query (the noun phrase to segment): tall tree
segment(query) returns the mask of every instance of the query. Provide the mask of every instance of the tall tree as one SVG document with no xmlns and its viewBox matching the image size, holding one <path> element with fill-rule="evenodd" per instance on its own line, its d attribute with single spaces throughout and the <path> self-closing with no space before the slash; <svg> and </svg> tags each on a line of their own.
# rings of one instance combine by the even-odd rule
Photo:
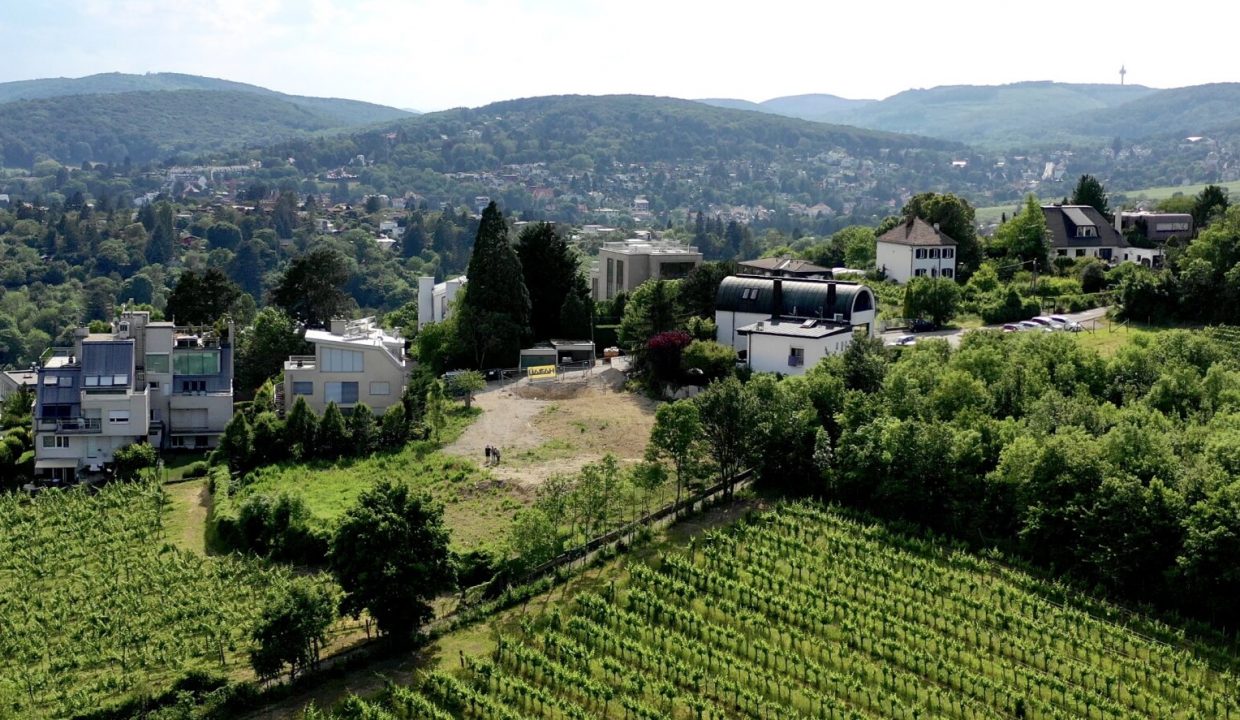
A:
<svg viewBox="0 0 1240 720">
<path fill-rule="evenodd" d="M 355 617 L 364 609 L 376 620 L 381 631 L 397 642 L 405 642 L 434 615 L 429 602 L 454 586 L 455 580 L 448 547 L 449 535 L 443 521 L 442 509 L 426 497 L 413 494 L 406 484 L 384 478 L 362 494 L 357 504 L 346 512 L 332 540 L 329 557 L 333 572 L 344 591 L 343 610 Z"/>
<path fill-rule="evenodd" d="M 165 315 L 181 323 L 196 325 L 210 324 L 225 316 L 239 299 L 242 293 L 241 289 L 217 269 L 212 268 L 200 273 L 186 271 L 181 274 L 175 287 L 168 297 Z"/>
<path fill-rule="evenodd" d="M 664 456 L 672 460 L 676 473 L 676 503 L 680 502 L 681 494 L 694 459 L 698 457 L 702 433 L 702 429 L 698 407 L 695 403 L 688 401 L 675 401 L 660 405 L 657 410 L 648 448 L 648 455 L 653 457 Z"/>
<path fill-rule="evenodd" d="M 584 339 L 593 337 L 593 324 L 594 305 L 583 277 L 578 274 L 576 287 L 569 291 L 559 312 L 559 332 L 561 337 L 568 339 Z"/>
<path fill-rule="evenodd" d="M 736 263 L 732 261 L 708 262 L 700 264 L 679 281 L 677 301 L 681 311 L 685 316 L 695 316 L 713 319 L 715 314 L 715 304 L 719 286 L 724 278 L 737 273 Z"/>
<path fill-rule="evenodd" d="M 245 292 L 257 299 L 261 299 L 262 289 L 262 269 L 258 242 L 252 239 L 244 241 L 240 244 L 228 268 L 229 277 Z"/>
<path fill-rule="evenodd" d="M 343 289 L 349 277 L 345 258 L 332 248 L 320 247 L 294 259 L 271 294 L 272 303 L 282 308 L 292 317 L 310 327 L 325 327 L 332 318 L 343 315 L 350 307 L 352 301 Z"/>
<path fill-rule="evenodd" d="M 175 259 L 175 230 L 173 222 L 173 211 L 170 203 L 162 202 L 155 213 L 155 221 L 146 248 L 145 256 L 148 264 L 166 264 Z"/>
<path fill-rule="evenodd" d="M 653 335 L 675 329 L 680 325 L 676 306 L 680 281 L 668 281 L 661 279 L 653 279 L 645 282 L 633 291 L 626 304 L 618 333 L 618 338 L 623 347 L 636 350 L 643 346 Z"/>
<path fill-rule="evenodd" d="M 1030 193 L 1021 212 L 1015 215 L 996 230 L 994 240 L 996 246 L 1004 251 L 1010 258 L 1024 262 L 1037 261 L 1040 267 L 1045 267 L 1049 251 L 1049 233 L 1044 214 L 1036 198 Z"/>
<path fill-rule="evenodd" d="M 957 241 L 957 278 L 963 282 L 979 267 L 982 257 L 980 245 L 977 238 L 974 208 L 966 200 L 951 193 L 936 193 L 930 192 L 916 195 L 905 204 L 902 213 L 905 220 L 915 216 L 930 224 L 938 224 L 940 231 Z"/>
<path fill-rule="evenodd" d="M 254 647 L 250 652 L 251 664 L 259 678 L 275 678 L 288 664 L 290 680 L 301 670 L 312 668 L 318 664 L 321 649 L 326 642 L 327 630 L 336 619 L 337 591 L 328 584 L 308 577 L 298 577 L 269 598 L 252 632 Z"/>
<path fill-rule="evenodd" d="M 737 474 L 742 470 L 751 453 L 750 440 L 753 431 L 752 420 L 754 414 L 750 399 L 740 381 L 733 376 L 713 383 L 693 399 L 698 411 L 702 435 L 717 469 L 719 481 L 727 484 L 727 492 L 731 494 Z"/>
<path fill-rule="evenodd" d="M 291 355 L 303 354 L 309 351 L 304 335 L 291 318 L 279 309 L 269 307 L 262 310 L 256 316 L 252 327 L 245 330 L 240 338 L 236 372 L 236 389 L 240 396 L 247 397 L 262 385 L 264 381 L 280 372 L 284 361 Z"/>
<path fill-rule="evenodd" d="M 403 257 L 410 258 L 420 255 L 426 247 L 426 233 L 424 215 L 419 211 L 415 211 L 408 217 L 403 235 L 401 248 Z"/>
<path fill-rule="evenodd" d="M 297 198 L 296 193 L 289 191 L 281 191 L 274 206 L 272 214 L 272 225 L 279 239 L 291 239 L 297 223 Z"/>
<path fill-rule="evenodd" d="M 1212 184 L 1207 186 L 1195 196 L 1191 212 L 1193 216 L 1194 225 L 1199 231 L 1223 215 L 1229 206 L 1228 189 Z"/>
<path fill-rule="evenodd" d="M 960 286 L 950 279 L 940 278 L 914 277 L 908 283 L 905 290 L 904 307 L 904 317 L 909 318 L 928 318 L 936 325 L 941 326 L 954 317 L 959 307 L 961 296 Z"/>
<path fill-rule="evenodd" d="M 1071 205 L 1085 205 L 1093 207 L 1105 216 L 1109 214 L 1108 198 L 1105 189 L 1100 181 L 1092 175 L 1086 173 L 1080 177 L 1071 197 Z"/>
<path fill-rule="evenodd" d="M 517 252 L 530 302 L 530 326 L 534 340 L 543 340 L 562 336 L 560 329 L 560 315 L 566 297 L 575 287 L 579 272 L 576 254 L 552 223 L 536 223 L 523 229 L 518 238 Z"/>
<path fill-rule="evenodd" d="M 515 366 L 521 341 L 528 331 L 530 300 L 524 281 L 520 259 L 508 239 L 507 226 L 496 204 L 492 201 L 483 212 L 467 271 L 468 283 L 460 300 L 456 319 L 460 346 L 473 355 L 475 366 L 481 368 L 487 361 L 504 366 Z"/>
</svg>

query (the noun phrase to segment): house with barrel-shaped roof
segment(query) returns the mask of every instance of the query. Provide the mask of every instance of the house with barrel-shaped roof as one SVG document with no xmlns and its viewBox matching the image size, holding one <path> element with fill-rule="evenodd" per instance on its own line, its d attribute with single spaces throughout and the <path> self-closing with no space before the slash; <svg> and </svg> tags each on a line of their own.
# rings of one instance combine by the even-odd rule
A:
<svg viewBox="0 0 1240 720">
<path fill-rule="evenodd" d="M 828 355 L 841 352 L 851 343 L 856 332 L 871 337 L 875 335 L 876 298 L 871 290 L 863 284 L 832 280 L 800 279 L 739 275 L 724 278 L 717 293 L 715 316 L 718 342 L 734 347 L 740 360 L 756 371 L 801 374 Z"/>
</svg>

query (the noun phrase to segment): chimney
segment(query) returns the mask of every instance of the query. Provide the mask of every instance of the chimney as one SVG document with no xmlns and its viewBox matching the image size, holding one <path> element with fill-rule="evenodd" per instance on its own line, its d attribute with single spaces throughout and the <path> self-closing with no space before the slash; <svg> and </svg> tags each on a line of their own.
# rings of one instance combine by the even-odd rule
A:
<svg viewBox="0 0 1240 720">
<path fill-rule="evenodd" d="M 940 230 L 940 224 L 936 222 L 936 223 L 933 224 L 933 228 L 937 234 Z"/>
<path fill-rule="evenodd" d="M 777 322 L 782 314 L 782 305 L 783 301 L 782 290 L 782 280 L 776 277 L 773 281 L 772 299 L 771 318 L 773 322 Z"/>
</svg>

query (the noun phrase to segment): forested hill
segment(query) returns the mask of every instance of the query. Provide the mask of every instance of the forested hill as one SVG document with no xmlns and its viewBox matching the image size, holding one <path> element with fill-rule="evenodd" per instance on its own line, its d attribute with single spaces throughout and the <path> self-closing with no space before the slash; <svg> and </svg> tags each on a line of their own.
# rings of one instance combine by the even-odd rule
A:
<svg viewBox="0 0 1240 720">
<path fill-rule="evenodd" d="M 282 99 L 293 104 L 311 109 L 335 120 L 337 126 L 361 125 L 397 119 L 410 115 L 409 111 L 356 100 L 291 95 L 250 84 L 214 78 L 178 73 L 125 74 L 113 72 L 74 78 L 50 78 L 0 83 L 0 103 L 15 101 L 68 96 L 162 91 L 195 90 L 221 92 L 242 92 Z"/>
<path fill-rule="evenodd" d="M 29 167 L 38 155 L 77 165 L 86 160 L 111 163 L 163 160 L 179 155 L 195 156 L 233 146 L 267 144 L 297 135 L 333 129 L 342 129 L 407 115 L 401 111 L 374 105 L 374 112 L 364 110 L 365 103 L 309 98 L 296 102 L 279 95 L 252 92 L 205 90 L 159 90 L 87 95 L 70 95 L 0 103 L 0 164 L 11 167 Z"/>
<path fill-rule="evenodd" d="M 612 96 L 553 96 L 504 101 L 479 108 L 442 111 L 347 135 L 300 139 L 266 149 L 263 159 L 295 158 L 297 170 L 323 173 L 363 154 L 369 161 L 359 180 L 375 193 L 403 193 L 411 189 L 431 199 L 452 201 L 486 194 L 513 209 L 536 207 L 529 193 L 540 185 L 555 190 L 555 201 L 543 207 L 560 219 L 573 220 L 572 211 L 586 195 L 601 193 L 621 209 L 642 193 L 649 196 L 652 212 L 691 204 L 721 202 L 770 207 L 781 202 L 851 202 L 864 196 L 866 202 L 880 204 L 898 200 L 897 186 L 925 188 L 914 172 L 930 177 L 950 165 L 951 153 L 964 151 L 958 143 L 805 121 L 749 111 L 719 108 L 681 99 L 620 95 Z"/>
<path fill-rule="evenodd" d="M 1179 136 L 1206 135 L 1222 128 L 1234 129 L 1240 125 L 1240 83 L 1216 83 L 1203 85 L 1161 90 L 1111 109 L 1088 112 L 1065 119 L 1064 125 L 1073 125 L 1081 132 L 1099 136 L 1135 139 L 1167 135 Z"/>
<path fill-rule="evenodd" d="M 1084 112 L 1112 108 L 1157 92 L 1151 88 L 1136 85 L 1078 84 L 1047 82 L 1023 82 L 996 86 L 945 86 L 904 91 L 881 101 L 839 113 L 832 121 L 897 132 L 907 132 L 974 143 L 998 145 L 1036 140 L 1048 125 L 1057 125 L 1058 121 Z"/>
</svg>

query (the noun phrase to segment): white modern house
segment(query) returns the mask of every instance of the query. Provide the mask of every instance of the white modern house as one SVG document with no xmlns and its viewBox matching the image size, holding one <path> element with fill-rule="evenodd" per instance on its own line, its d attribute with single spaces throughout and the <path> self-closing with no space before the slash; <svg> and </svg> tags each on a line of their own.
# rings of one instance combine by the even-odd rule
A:
<svg viewBox="0 0 1240 720">
<path fill-rule="evenodd" d="M 717 341 L 735 348 L 739 359 L 756 371 L 801 374 L 827 356 L 845 350 L 858 332 L 871 337 L 875 335 L 876 300 L 871 290 L 863 284 L 830 280 L 795 279 L 740 275 L 727 277 L 721 283 L 716 300 Z"/>
<path fill-rule="evenodd" d="M 703 256 L 697 247 L 681 245 L 673 242 L 638 238 L 634 238 L 623 241 L 605 242 L 599 251 L 598 265 L 591 268 L 590 279 L 592 296 L 595 301 L 608 300 L 622 292 L 628 293 L 650 279 L 681 279 L 703 262 Z"/>
<path fill-rule="evenodd" d="M 940 277 L 955 279 L 957 241 L 940 231 L 937 224 L 932 225 L 915 216 L 885 233 L 876 240 L 876 267 L 885 272 L 887 277 L 902 285 L 914 277 Z"/>
<path fill-rule="evenodd" d="M 435 283 L 433 277 L 423 276 L 418 278 L 418 330 L 432 322 L 441 322 L 448 317 L 453 303 L 459 291 L 467 282 L 467 277 L 462 275 L 457 277 L 448 279 L 440 283 Z"/>
<path fill-rule="evenodd" d="M 147 311 L 124 311 L 114 322 L 110 333 L 90 333 L 84 329 L 76 331 L 74 347 L 52 350 L 37 371 L 35 414 L 36 475 L 69 482 L 82 470 L 97 471 L 112 462 L 115 449 L 143 440 L 160 449 L 206 449 L 216 445 L 233 413 L 233 327 L 223 338 L 211 330 L 175 326 L 170 322 L 151 321 Z"/>
<path fill-rule="evenodd" d="M 305 339 L 316 347 L 313 355 L 289 357 L 284 364 L 284 381 L 281 397 L 286 413 L 299 396 L 304 398 L 311 409 L 320 414 L 333 402 L 345 411 L 363 402 L 377 414 L 400 401 L 412 365 L 405 352 L 405 339 L 398 334 L 390 334 L 375 324 L 373 317 L 357 320 L 332 320 L 331 330 L 306 330 Z"/>
</svg>

